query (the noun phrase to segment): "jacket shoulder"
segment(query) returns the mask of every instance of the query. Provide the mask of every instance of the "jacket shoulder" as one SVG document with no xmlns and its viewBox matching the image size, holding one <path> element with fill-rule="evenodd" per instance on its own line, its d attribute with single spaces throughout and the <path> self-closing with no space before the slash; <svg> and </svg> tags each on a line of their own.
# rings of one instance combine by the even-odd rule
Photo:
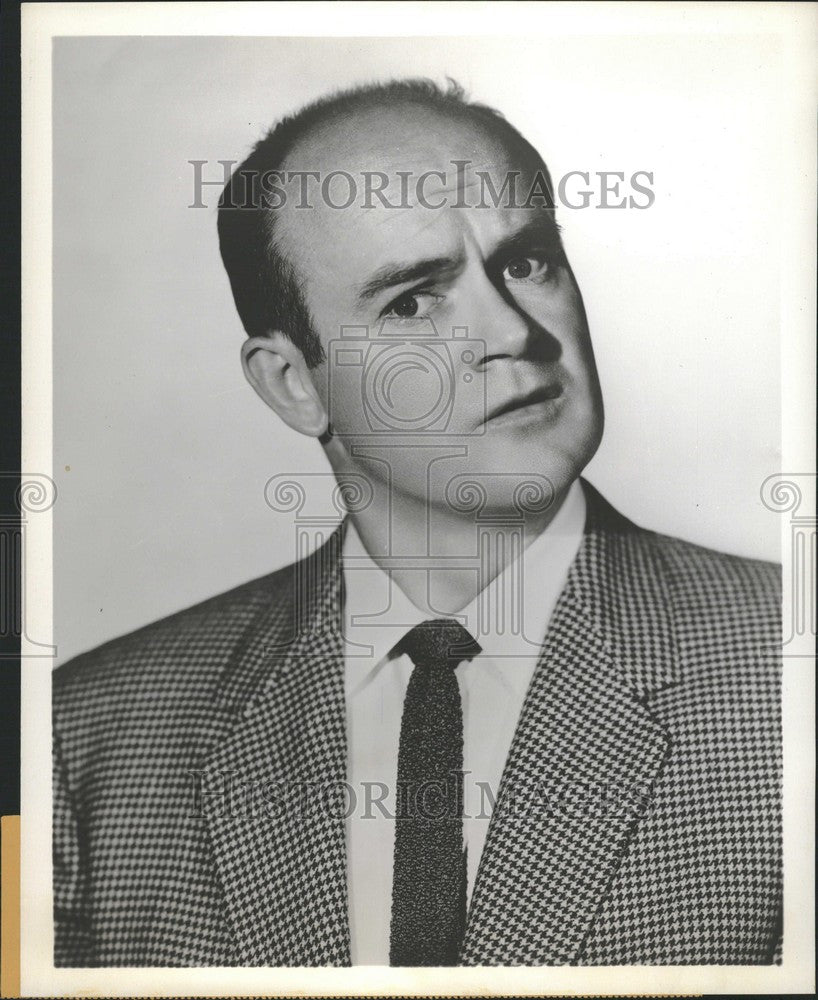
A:
<svg viewBox="0 0 818 1000">
<path fill-rule="evenodd" d="M 677 642 L 683 661 L 713 670 L 720 665 L 770 663 L 780 656 L 782 606 L 781 601 L 781 567 L 776 563 L 729 554 L 635 525 L 607 502 L 593 487 L 585 486 L 589 499 L 589 526 L 602 539 L 605 556 L 596 574 L 607 594 L 606 606 L 613 610 L 609 621 L 631 637 L 661 630 L 664 639 L 656 645 L 670 647 Z"/>
<path fill-rule="evenodd" d="M 781 596 L 781 566 L 777 563 L 725 553 L 677 538 L 648 531 L 650 543 L 665 566 L 669 584 L 676 601 L 716 612 L 730 608 L 732 612 L 773 610 L 780 616 Z"/>
<path fill-rule="evenodd" d="M 748 696 L 759 697 L 758 685 L 770 690 L 775 701 L 780 677 L 782 622 L 781 566 L 771 562 L 724 553 L 673 537 L 651 533 L 649 543 L 663 569 L 669 611 L 684 671 L 690 678 L 697 676 L 709 684 L 740 683 Z"/>
<path fill-rule="evenodd" d="M 53 678 L 54 713 L 69 712 L 75 704 L 87 713 L 92 703 L 115 703 L 121 707 L 149 700 L 156 705 L 161 700 L 170 705 L 174 696 L 195 687 L 204 697 L 212 690 L 226 665 L 257 617 L 283 603 L 290 593 L 294 566 L 290 565 L 196 604 L 79 655 L 57 668 Z"/>
<path fill-rule="evenodd" d="M 615 585 L 622 576 L 631 581 L 631 590 L 646 589 L 655 600 L 671 601 L 674 605 L 697 607 L 704 613 L 724 611 L 734 600 L 733 611 L 737 613 L 744 609 L 773 609 L 780 616 L 781 596 L 781 564 L 726 553 L 637 525 L 618 511 L 589 482 L 583 481 L 589 507 L 588 523 L 592 531 L 598 531 L 606 539 L 606 549 L 611 559 L 608 584 Z"/>
</svg>

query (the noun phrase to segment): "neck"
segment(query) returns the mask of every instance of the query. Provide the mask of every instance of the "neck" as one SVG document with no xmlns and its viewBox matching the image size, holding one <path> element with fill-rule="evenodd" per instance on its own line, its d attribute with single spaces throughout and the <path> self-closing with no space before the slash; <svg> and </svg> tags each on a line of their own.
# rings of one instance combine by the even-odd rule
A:
<svg viewBox="0 0 818 1000">
<path fill-rule="evenodd" d="M 449 504 L 430 501 L 395 489 L 390 476 L 381 479 L 366 475 L 373 492 L 372 501 L 349 514 L 369 555 L 395 582 L 416 607 L 432 615 L 453 614 L 463 609 L 479 594 L 549 526 L 564 502 L 568 486 L 555 496 L 545 510 L 521 517 L 517 509 L 484 508 L 479 512 L 458 510 Z M 360 469 L 347 460 L 340 461 L 347 451 L 327 447 L 327 453 L 337 477 L 343 482 L 344 474 L 362 476 Z M 429 489 L 442 496 L 446 491 Z"/>
</svg>

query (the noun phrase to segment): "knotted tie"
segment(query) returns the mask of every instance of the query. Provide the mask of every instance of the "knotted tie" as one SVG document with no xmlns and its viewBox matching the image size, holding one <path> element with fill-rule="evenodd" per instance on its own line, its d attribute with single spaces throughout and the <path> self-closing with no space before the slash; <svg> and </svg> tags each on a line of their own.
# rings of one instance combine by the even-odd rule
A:
<svg viewBox="0 0 818 1000">
<path fill-rule="evenodd" d="M 435 619 L 414 627 L 399 644 L 396 651 L 407 654 L 415 664 L 404 701 L 398 754 L 397 803 L 391 923 L 390 966 L 440 966 L 455 965 L 465 926 L 466 904 L 466 870 L 463 846 L 463 724 L 461 700 L 455 670 L 459 663 L 477 656 L 482 648 L 459 623 L 446 619 Z"/>
</svg>

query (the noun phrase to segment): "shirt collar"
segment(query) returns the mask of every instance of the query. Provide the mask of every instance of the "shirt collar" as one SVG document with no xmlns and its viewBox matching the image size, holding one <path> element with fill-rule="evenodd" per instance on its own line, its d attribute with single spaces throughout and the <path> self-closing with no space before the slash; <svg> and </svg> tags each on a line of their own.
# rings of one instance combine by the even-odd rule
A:
<svg viewBox="0 0 818 1000">
<path fill-rule="evenodd" d="M 586 503 L 580 480 L 575 480 L 552 522 L 457 616 L 480 643 L 485 654 L 496 656 L 532 656 L 539 649 L 553 611 L 581 542 L 585 525 Z M 429 613 L 419 610 L 369 555 L 351 519 L 348 524 L 343 547 L 343 567 L 346 596 L 344 610 L 344 631 L 347 657 L 374 669 L 409 629 L 430 617 Z"/>
</svg>

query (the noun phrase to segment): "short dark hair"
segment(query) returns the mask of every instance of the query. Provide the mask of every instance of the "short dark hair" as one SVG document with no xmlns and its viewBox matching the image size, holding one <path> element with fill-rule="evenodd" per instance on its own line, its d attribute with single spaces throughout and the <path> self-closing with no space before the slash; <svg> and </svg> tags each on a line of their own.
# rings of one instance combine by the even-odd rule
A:
<svg viewBox="0 0 818 1000">
<path fill-rule="evenodd" d="M 247 192 L 248 179 L 279 170 L 297 141 L 319 126 L 344 120 L 358 111 L 398 104 L 421 107 L 445 113 L 459 120 L 473 120 L 540 164 L 551 187 L 547 169 L 536 149 L 495 109 L 468 99 L 463 88 L 450 77 L 445 87 L 423 77 L 363 85 L 338 91 L 313 102 L 274 125 L 227 181 L 219 202 L 218 227 L 221 256 L 230 281 L 236 307 L 248 336 L 263 336 L 276 329 L 288 336 L 301 350 L 310 369 L 321 363 L 325 356 L 297 274 L 276 240 L 274 221 L 276 212 L 256 201 L 257 187 Z"/>
</svg>

